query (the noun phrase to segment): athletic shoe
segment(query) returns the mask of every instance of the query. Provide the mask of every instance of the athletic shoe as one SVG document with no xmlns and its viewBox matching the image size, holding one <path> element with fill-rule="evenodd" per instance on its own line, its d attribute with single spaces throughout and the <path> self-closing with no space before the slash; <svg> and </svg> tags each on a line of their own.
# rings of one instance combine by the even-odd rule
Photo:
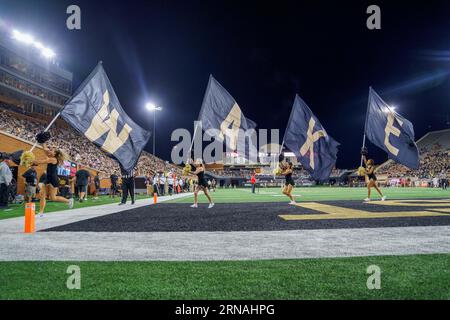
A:
<svg viewBox="0 0 450 320">
<path fill-rule="evenodd" d="M 372 200 L 370 198 L 366 198 L 365 200 L 364 198 L 364 202 L 369 202 Z"/>
<path fill-rule="evenodd" d="M 295 201 L 292 201 L 288 204 L 293 205 L 297 204 L 296 203 Z"/>
<path fill-rule="evenodd" d="M 69 204 L 68 202 L 69 209 L 72 209 L 74 206 L 74 199 L 72 198 L 70 199 L 69 200 Z"/>
<path fill-rule="evenodd" d="M 381 201 L 385 201 L 386 200 L 386 196 L 383 196 L 381 199 Z"/>
<path fill-rule="evenodd" d="M 210 203 L 208 207 L 208 209 L 210 209 L 214 207 L 214 203 Z"/>
<path fill-rule="evenodd" d="M 130 203 L 133 205 L 136 203 L 134 201 Z"/>
<path fill-rule="evenodd" d="M 198 208 L 198 205 L 196 204 L 194 204 L 189 207 L 193 208 Z"/>
<path fill-rule="evenodd" d="M 39 217 L 42 217 L 40 218 L 44 217 L 44 213 L 39 213 Z"/>
<path fill-rule="evenodd" d="M 120 206 L 121 205 L 125 205 L 125 203 L 120 202 L 118 205 Z"/>
</svg>

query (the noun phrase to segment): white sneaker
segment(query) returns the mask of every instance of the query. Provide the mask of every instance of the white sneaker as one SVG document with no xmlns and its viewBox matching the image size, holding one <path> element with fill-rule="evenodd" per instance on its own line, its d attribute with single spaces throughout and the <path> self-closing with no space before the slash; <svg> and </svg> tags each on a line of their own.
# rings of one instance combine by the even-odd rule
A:
<svg viewBox="0 0 450 320">
<path fill-rule="evenodd" d="M 386 196 L 383 196 L 381 199 L 381 201 L 385 201 L 386 200 Z"/>
<path fill-rule="evenodd" d="M 291 205 L 295 205 L 297 203 L 294 201 L 290 201 L 289 205 L 290 204 Z"/>
<path fill-rule="evenodd" d="M 69 209 L 72 209 L 74 206 L 74 199 L 72 198 L 70 199 L 69 200 L 69 204 L 68 202 Z"/>
<path fill-rule="evenodd" d="M 366 198 L 365 200 L 364 198 L 364 202 L 369 202 L 372 200 L 370 198 Z"/>
<path fill-rule="evenodd" d="M 208 207 L 208 209 L 210 209 L 214 207 L 214 203 L 210 203 Z"/>
<path fill-rule="evenodd" d="M 194 204 L 189 207 L 193 208 L 198 208 L 198 205 L 196 204 Z"/>
</svg>

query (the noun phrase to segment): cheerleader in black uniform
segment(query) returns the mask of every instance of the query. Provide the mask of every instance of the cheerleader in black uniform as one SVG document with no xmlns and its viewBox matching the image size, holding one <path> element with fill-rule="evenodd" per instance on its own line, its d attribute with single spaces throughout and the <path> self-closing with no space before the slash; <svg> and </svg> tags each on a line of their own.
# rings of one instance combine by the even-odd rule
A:
<svg viewBox="0 0 450 320">
<path fill-rule="evenodd" d="M 291 200 L 290 203 L 292 205 L 296 204 L 296 202 L 292 194 L 293 187 L 295 186 L 295 183 L 292 177 L 293 171 L 293 166 L 292 162 L 288 162 L 282 166 L 282 171 L 281 175 L 285 175 L 285 181 L 286 179 L 285 186 L 282 192 L 284 194 Z"/>
<path fill-rule="evenodd" d="M 380 195 L 383 202 L 386 198 L 383 194 L 379 188 L 377 184 L 377 180 L 376 176 L 374 172 L 375 168 L 374 165 L 374 161 L 371 159 L 367 160 L 365 155 L 363 155 L 363 158 L 366 168 L 367 185 L 368 191 L 368 197 L 364 200 L 367 202 L 371 201 L 371 189 L 373 186 Z"/>
<path fill-rule="evenodd" d="M 69 205 L 69 209 L 73 208 L 73 198 L 69 199 L 59 196 L 57 196 L 57 193 L 59 185 L 59 179 L 57 173 L 57 169 L 58 165 L 63 165 L 65 158 L 64 153 L 60 150 L 52 148 L 47 148 L 45 144 L 43 146 L 47 156 L 47 158 L 42 160 L 37 160 L 33 161 L 33 164 L 38 165 L 43 164 L 47 164 L 45 185 L 40 190 L 40 216 L 43 216 L 46 203 L 47 191 L 48 189 L 48 194 L 49 200 L 57 202 L 63 202 Z"/>
<path fill-rule="evenodd" d="M 197 175 L 198 179 L 198 183 L 195 188 L 194 193 L 194 204 L 190 206 L 193 208 L 197 208 L 198 206 L 198 193 L 201 189 L 203 191 L 205 195 L 208 199 L 209 203 L 208 209 L 214 207 L 214 204 L 212 199 L 209 194 L 208 189 L 208 184 L 204 176 L 205 170 L 201 159 L 197 159 L 191 167 L 191 169 L 192 173 Z"/>
</svg>

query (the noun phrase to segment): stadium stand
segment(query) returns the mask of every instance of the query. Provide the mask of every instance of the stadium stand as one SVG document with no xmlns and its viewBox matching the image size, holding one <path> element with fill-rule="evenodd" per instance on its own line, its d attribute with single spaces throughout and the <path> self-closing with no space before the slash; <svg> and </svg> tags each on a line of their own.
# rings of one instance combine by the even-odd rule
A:
<svg viewBox="0 0 450 320">
<path fill-rule="evenodd" d="M 450 177 L 450 129 L 430 132 L 416 142 L 420 151 L 420 166 L 418 170 L 413 170 L 389 160 L 380 166 L 377 171 L 377 175 L 386 175 L 387 179 L 386 184 L 393 186 L 431 186 L 433 179 L 442 179 Z"/>
</svg>

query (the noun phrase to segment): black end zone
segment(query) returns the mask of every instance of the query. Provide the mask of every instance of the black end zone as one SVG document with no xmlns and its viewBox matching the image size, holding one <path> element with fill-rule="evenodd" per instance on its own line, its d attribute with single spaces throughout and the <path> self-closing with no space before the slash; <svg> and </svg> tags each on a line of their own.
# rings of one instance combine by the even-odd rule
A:
<svg viewBox="0 0 450 320">
<path fill-rule="evenodd" d="M 423 217 L 381 218 L 335 220 L 330 219 L 320 220 L 308 220 L 286 221 L 280 218 L 279 215 L 317 214 L 323 214 L 316 211 L 282 203 L 240 203 L 238 204 L 217 204 L 213 209 L 207 209 L 207 205 L 203 204 L 197 209 L 190 208 L 188 204 L 161 204 L 133 209 L 44 230 L 51 231 L 134 232 L 219 231 L 262 231 L 312 229 L 362 228 L 425 226 L 450 225 L 450 214 L 445 216 Z M 363 204 L 359 201 L 330 201 L 325 204 L 373 212 L 408 211 L 423 211 L 424 207 L 395 207 Z"/>
</svg>

